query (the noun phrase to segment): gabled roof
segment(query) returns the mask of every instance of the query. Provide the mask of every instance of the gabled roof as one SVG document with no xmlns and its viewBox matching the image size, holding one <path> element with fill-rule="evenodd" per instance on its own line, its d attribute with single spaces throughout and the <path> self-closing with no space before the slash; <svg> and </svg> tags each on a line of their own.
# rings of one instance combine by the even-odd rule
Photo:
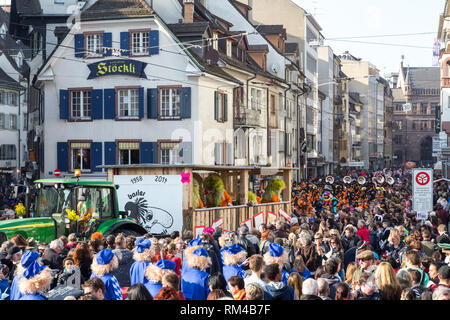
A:
<svg viewBox="0 0 450 320">
<path fill-rule="evenodd" d="M 432 88 L 440 88 L 440 67 L 404 67 L 403 71 L 406 76 L 405 82 L 410 85 L 411 88 L 431 89 Z"/>
<path fill-rule="evenodd" d="M 145 0 L 97 0 L 92 6 L 81 12 L 81 21 L 94 20 L 98 20 L 121 19 L 128 18 L 145 17 L 153 15 L 155 13 Z"/>
<path fill-rule="evenodd" d="M 14 1 L 15 3 L 16 11 L 18 14 L 27 15 L 31 15 L 40 14 L 42 10 L 41 7 L 40 2 L 39 0 L 11 0 L 12 2 Z"/>
<path fill-rule="evenodd" d="M 285 38 L 286 38 L 286 29 L 282 26 L 284 25 L 259 25 L 257 29 L 259 33 L 263 34 L 272 35 L 274 34 L 281 35 Z"/>
<path fill-rule="evenodd" d="M 182 36 L 189 35 L 202 35 L 206 32 L 209 27 L 209 23 L 207 22 L 194 22 L 192 23 L 183 23 L 169 24 L 167 25 L 171 30 L 174 33 L 178 36 L 178 35 Z"/>
<path fill-rule="evenodd" d="M 0 69 L 0 87 L 2 88 L 6 88 L 16 90 L 24 90 L 25 88 L 19 84 L 19 82 L 10 77 L 8 74 L 3 71 L 3 69 Z"/>
</svg>

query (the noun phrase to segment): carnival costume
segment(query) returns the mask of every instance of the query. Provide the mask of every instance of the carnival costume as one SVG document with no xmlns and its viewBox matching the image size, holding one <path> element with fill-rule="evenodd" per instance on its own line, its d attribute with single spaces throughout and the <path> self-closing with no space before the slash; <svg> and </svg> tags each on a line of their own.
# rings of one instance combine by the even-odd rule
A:
<svg viewBox="0 0 450 320">
<path fill-rule="evenodd" d="M 138 283 L 146 284 L 148 280 L 145 276 L 145 272 L 148 266 L 151 262 L 151 259 L 154 253 L 151 247 L 151 241 L 147 239 L 142 238 L 138 238 L 135 242 L 136 247 L 134 250 L 133 258 L 135 261 L 132 265 L 130 269 L 130 285 L 132 286 Z"/>
<path fill-rule="evenodd" d="M 209 294 L 208 279 L 210 275 L 206 271 L 211 264 L 211 259 L 208 254 L 207 250 L 206 250 L 200 246 L 191 246 L 185 250 L 185 262 L 183 266 L 181 286 L 182 291 L 187 300 L 206 300 Z"/>
<path fill-rule="evenodd" d="M 223 180 L 218 176 L 213 174 L 214 175 L 209 175 L 206 179 L 204 183 L 204 187 L 207 193 L 206 196 L 206 204 L 208 208 L 213 207 L 224 207 L 232 205 L 232 199 L 231 197 L 224 188 Z"/>
<path fill-rule="evenodd" d="M 266 203 L 279 202 L 280 200 L 280 195 L 281 191 L 285 188 L 285 184 L 283 180 L 277 178 L 273 178 L 268 184 L 265 190 L 261 201 L 262 203 Z"/>
<path fill-rule="evenodd" d="M 289 273 L 284 269 L 285 264 L 288 262 L 288 255 L 284 248 L 276 243 L 271 243 L 269 246 L 269 250 L 264 255 L 264 261 L 266 265 L 277 263 L 282 271 L 282 282 L 286 284 L 289 277 Z"/>
<path fill-rule="evenodd" d="M 162 280 L 165 275 L 169 273 L 174 273 L 176 265 L 175 262 L 168 260 L 160 260 L 153 264 L 149 264 L 145 272 L 145 276 L 148 281 L 145 286 L 153 297 L 157 295 L 162 287 Z"/>
<path fill-rule="evenodd" d="M 92 272 L 91 279 L 95 277 L 100 278 L 103 282 L 105 286 L 104 300 L 123 300 L 122 291 L 118 282 L 114 275 L 111 272 L 119 266 L 118 259 L 114 254 L 112 250 L 108 249 L 102 249 L 99 253 L 95 255 L 91 266 Z"/>
<path fill-rule="evenodd" d="M 222 252 L 224 265 L 223 268 L 223 275 L 228 283 L 229 278 L 233 276 L 240 276 L 241 278 L 245 278 L 245 273 L 243 268 L 241 264 L 243 263 L 247 256 L 247 252 L 238 244 L 233 244 L 226 250 Z"/>
<path fill-rule="evenodd" d="M 48 300 L 45 294 L 50 288 L 53 279 L 50 268 L 47 266 L 42 266 L 38 263 L 35 254 L 31 251 L 27 251 L 20 261 L 27 266 L 23 273 L 21 278 L 18 282 L 18 287 L 22 295 L 19 300 Z"/>
</svg>

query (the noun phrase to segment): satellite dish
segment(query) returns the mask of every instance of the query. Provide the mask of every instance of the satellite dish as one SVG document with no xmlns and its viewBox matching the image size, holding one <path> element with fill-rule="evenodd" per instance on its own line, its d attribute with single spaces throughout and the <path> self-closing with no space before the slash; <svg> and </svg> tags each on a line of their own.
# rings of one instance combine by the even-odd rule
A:
<svg viewBox="0 0 450 320">
<path fill-rule="evenodd" d="M 276 63 L 275 63 L 271 65 L 271 71 L 274 73 L 278 73 L 280 70 L 280 65 L 279 65 Z"/>
</svg>

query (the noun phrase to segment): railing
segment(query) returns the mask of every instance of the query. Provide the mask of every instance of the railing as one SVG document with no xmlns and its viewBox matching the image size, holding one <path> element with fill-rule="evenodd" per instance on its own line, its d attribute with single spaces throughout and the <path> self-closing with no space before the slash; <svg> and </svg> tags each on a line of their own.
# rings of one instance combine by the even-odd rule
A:
<svg viewBox="0 0 450 320">
<path fill-rule="evenodd" d="M 261 212 L 267 213 L 269 211 L 277 215 L 277 219 L 280 219 L 279 210 L 281 208 L 290 215 L 291 211 L 291 201 L 279 201 L 281 202 L 259 204 L 252 206 L 246 205 L 242 205 L 226 207 L 195 209 L 192 212 L 192 226 L 191 230 L 195 232 L 194 228 L 197 226 L 211 227 L 214 221 L 223 218 L 224 222 L 222 226 L 223 230 L 234 231 L 240 226 L 242 222 L 248 219 L 253 219 L 254 216 Z"/>
<path fill-rule="evenodd" d="M 261 123 L 261 111 L 242 107 L 236 109 L 235 123 L 239 126 L 245 126 L 258 127 L 262 126 Z"/>
</svg>

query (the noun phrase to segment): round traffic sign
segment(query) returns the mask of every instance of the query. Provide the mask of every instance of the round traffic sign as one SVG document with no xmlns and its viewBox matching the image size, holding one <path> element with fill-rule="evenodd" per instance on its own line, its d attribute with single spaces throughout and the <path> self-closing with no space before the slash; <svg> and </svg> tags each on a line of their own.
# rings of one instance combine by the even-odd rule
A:
<svg viewBox="0 0 450 320">
<path fill-rule="evenodd" d="M 60 175 L 60 170 L 59 169 L 55 169 L 54 171 L 54 175 L 57 177 L 61 176 Z"/>
<path fill-rule="evenodd" d="M 415 180 L 419 185 L 423 186 L 429 183 L 430 181 L 430 177 L 428 173 L 424 172 L 419 172 L 416 176 Z"/>
</svg>

